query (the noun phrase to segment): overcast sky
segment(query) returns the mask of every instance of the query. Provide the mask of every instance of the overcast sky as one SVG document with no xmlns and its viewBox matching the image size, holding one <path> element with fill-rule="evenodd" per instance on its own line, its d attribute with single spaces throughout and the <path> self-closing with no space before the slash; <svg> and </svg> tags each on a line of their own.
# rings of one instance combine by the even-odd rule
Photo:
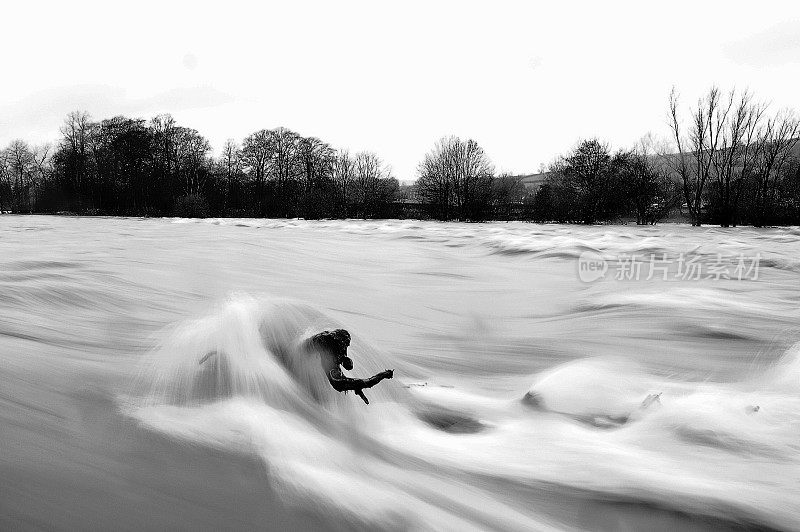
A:
<svg viewBox="0 0 800 532">
<path fill-rule="evenodd" d="M 438 138 L 450 134 L 477 139 L 500 170 L 527 174 L 575 145 L 579 138 L 598 136 L 616 148 L 629 146 L 646 133 L 666 134 L 667 97 L 673 84 L 689 104 L 711 85 L 748 87 L 774 107 L 800 107 L 800 1 L 779 2 L 543 2 L 538 6 L 531 2 L 344 1 L 216 2 L 17 2 L 1 6 L 0 147 L 19 137 L 36 143 L 58 139 L 58 128 L 69 110 L 87 110 L 96 120 L 119 114 L 147 118 L 170 111 L 180 124 L 198 129 L 218 152 L 226 138 L 240 139 L 258 129 L 285 126 L 304 134 L 317 136 L 339 148 L 376 151 L 402 181 L 415 180 L 417 163 Z"/>
</svg>

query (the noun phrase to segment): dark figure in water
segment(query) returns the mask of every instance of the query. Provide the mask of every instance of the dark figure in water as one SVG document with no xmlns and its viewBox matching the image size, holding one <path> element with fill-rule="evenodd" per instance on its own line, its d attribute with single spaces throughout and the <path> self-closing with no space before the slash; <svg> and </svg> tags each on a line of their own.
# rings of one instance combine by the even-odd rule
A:
<svg viewBox="0 0 800 532">
<path fill-rule="evenodd" d="M 317 350 L 320 354 L 322 367 L 332 387 L 339 392 L 354 391 L 368 405 L 369 401 L 363 392 L 363 388 L 371 388 L 384 379 L 393 379 L 393 370 L 386 370 L 367 379 L 357 379 L 347 377 L 343 374 L 340 365 L 349 371 L 353 369 L 353 360 L 347 356 L 347 349 L 350 344 L 350 334 L 344 328 L 331 331 L 325 331 L 315 335 L 307 340 L 310 348 Z"/>
</svg>

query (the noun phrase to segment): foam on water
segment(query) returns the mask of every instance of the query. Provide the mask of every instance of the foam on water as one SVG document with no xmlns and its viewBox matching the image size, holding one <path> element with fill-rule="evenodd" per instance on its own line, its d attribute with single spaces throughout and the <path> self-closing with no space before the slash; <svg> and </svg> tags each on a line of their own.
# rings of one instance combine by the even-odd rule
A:
<svg viewBox="0 0 800 532">
<path fill-rule="evenodd" d="M 373 221 L 353 220 L 323 220 L 319 221 L 298 219 L 277 220 L 263 219 L 196 219 L 174 218 L 171 223 L 184 224 L 195 223 L 213 225 L 269 229 L 326 230 L 365 236 L 378 234 L 404 238 L 411 238 L 460 247 L 469 245 L 478 246 L 492 253 L 514 256 L 526 256 L 532 259 L 575 259 L 586 250 L 600 250 L 608 257 L 630 256 L 667 258 L 673 260 L 681 254 L 690 254 L 709 259 L 719 256 L 732 257 L 743 255 L 750 257 L 760 252 L 762 266 L 798 272 L 800 268 L 800 259 L 797 255 L 797 228 L 764 229 L 740 228 L 707 228 L 701 240 L 682 226 L 666 224 L 656 227 L 634 227 L 629 232 L 623 227 L 608 228 L 601 226 L 547 225 L 544 230 L 539 226 L 516 222 L 505 222 L 474 224 L 386 220 Z M 769 246 L 753 246 L 754 239 Z"/>
<path fill-rule="evenodd" d="M 341 529 L 700 529 L 742 526 L 800 529 L 800 348 L 790 346 L 798 340 L 800 229 L 710 229 L 667 225 L 654 228 L 376 221 L 87 219 L 38 217 L 0 217 L 0 347 L 4 357 L 0 373 L 0 463 L 23 481 L 3 496 L 20 504 L 18 523 L 40 522 L 45 527 L 96 528 L 125 513 L 131 529 L 139 516 L 121 504 L 109 511 L 108 502 L 136 499 L 163 512 L 147 522 L 153 528 L 202 525 L 211 512 L 215 524 L 256 528 L 264 523 L 243 515 L 245 507 L 219 500 L 265 482 L 259 464 L 283 500 Z M 585 284 L 577 276 L 576 257 L 592 248 L 604 256 L 694 253 L 706 265 L 718 256 L 762 255 L 758 280 L 626 281 L 608 278 Z M 394 368 L 396 377 L 367 391 L 371 404 L 333 391 L 302 341 L 315 332 L 336 327 L 350 329 L 356 377 Z M 124 417 L 106 397 L 118 397 Z M 204 470 L 198 458 L 219 461 Z M 243 467 L 230 453 L 244 454 Z M 285 511 L 267 502 L 270 513 Z M 129 415 L 149 430 L 138 430 Z"/>
<path fill-rule="evenodd" d="M 488 523 L 507 522 L 517 528 L 542 528 L 545 522 L 488 498 L 481 490 L 435 472 L 409 449 L 386 444 L 381 437 L 387 425 L 396 428 L 429 427 L 414 414 L 441 415 L 442 409 L 421 407 L 399 384 L 389 381 L 367 391 L 371 401 L 369 409 L 330 388 L 321 369 L 317 355 L 304 350 L 301 341 L 317 331 L 336 326 L 335 322 L 303 304 L 235 296 L 210 315 L 179 326 L 152 356 L 141 373 L 138 387 L 143 395 L 126 403 L 125 410 L 150 427 L 179 438 L 241 452 L 254 452 L 263 458 L 277 488 L 287 502 L 302 506 L 312 503 L 366 524 L 405 528 L 480 529 Z M 380 353 L 355 341 L 350 350 L 360 372 L 371 373 L 386 365 Z"/>
<path fill-rule="evenodd" d="M 149 427 L 188 441 L 261 456 L 279 493 L 288 504 L 318 507 L 368 526 L 421 529 L 542 528 L 564 526 L 532 509 L 521 507 L 489 488 L 489 480 L 530 486 L 545 483 L 596 492 L 598 498 L 620 498 L 696 514 L 777 527 L 800 527 L 800 459 L 799 347 L 793 348 L 779 363 L 740 383 L 684 382 L 649 374 L 630 360 L 600 357 L 574 361 L 531 376 L 532 386 L 512 396 L 489 397 L 431 383 L 406 389 L 390 381 L 368 391 L 373 403 L 368 407 L 329 388 L 315 357 L 302 349 L 301 340 L 319 330 L 337 325 L 334 320 L 304 304 L 236 296 L 208 316 L 182 324 L 154 354 L 140 381 L 145 393 L 126 410 Z M 358 373 L 372 373 L 388 366 L 379 351 L 355 342 L 352 349 Z M 474 421 L 469 431 L 448 431 L 446 422 L 430 422 L 430 414 Z"/>
</svg>

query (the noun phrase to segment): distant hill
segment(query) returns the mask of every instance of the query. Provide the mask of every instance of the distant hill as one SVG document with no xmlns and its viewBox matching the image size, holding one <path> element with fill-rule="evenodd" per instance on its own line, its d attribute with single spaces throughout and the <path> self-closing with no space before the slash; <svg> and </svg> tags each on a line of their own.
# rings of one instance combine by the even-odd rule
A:
<svg viewBox="0 0 800 532">
<path fill-rule="evenodd" d="M 513 176 L 512 177 L 519 179 L 519 180 L 525 188 L 526 192 L 530 194 L 534 194 L 549 176 L 550 176 L 551 172 L 544 172 L 542 173 L 528 174 Z"/>
</svg>

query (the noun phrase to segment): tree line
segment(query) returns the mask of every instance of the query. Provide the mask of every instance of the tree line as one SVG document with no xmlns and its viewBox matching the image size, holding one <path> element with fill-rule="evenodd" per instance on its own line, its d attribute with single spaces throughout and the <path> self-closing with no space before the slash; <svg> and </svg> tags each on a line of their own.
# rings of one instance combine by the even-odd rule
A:
<svg viewBox="0 0 800 532">
<path fill-rule="evenodd" d="M 652 150 L 652 142 L 649 138 L 641 141 L 637 147 L 629 150 L 620 150 L 612 154 L 608 145 L 596 139 L 584 140 L 574 149 L 551 164 L 545 181 L 528 201 L 530 216 L 537 221 L 551 220 L 566 223 L 583 223 L 588 224 L 633 217 L 637 224 L 654 224 L 668 215 L 680 204 L 680 192 L 678 184 L 660 162 Z"/>
<path fill-rule="evenodd" d="M 635 218 L 637 224 L 653 224 L 669 215 L 674 219 L 687 219 L 695 227 L 707 223 L 728 227 L 745 224 L 755 226 L 800 224 L 800 121 L 794 111 L 785 108 L 770 114 L 768 105 L 755 99 L 751 92 L 732 90 L 725 95 L 718 87 L 713 87 L 687 111 L 681 109 L 677 90 L 671 91 L 668 110 L 669 138 L 659 143 L 648 135 L 634 148 L 611 153 L 609 146 L 596 139 L 586 140 L 550 165 L 547 179 L 534 195 L 525 200 L 531 202 L 530 215 L 533 220 L 590 223 Z"/>
<path fill-rule="evenodd" d="M 227 140 L 218 156 L 212 156 L 209 142 L 195 129 L 179 126 L 170 115 L 159 115 L 148 121 L 119 116 L 97 122 L 84 112 L 70 112 L 61 128 L 61 138 L 55 146 L 32 146 L 18 139 L 0 151 L 0 211 L 150 216 L 236 216 L 247 217 L 372 218 L 407 217 L 473 221 L 518 219 L 542 222 L 595 223 L 635 220 L 636 224 L 654 224 L 666 218 L 688 220 L 694 225 L 713 223 L 722 226 L 800 224 L 800 122 L 792 110 L 772 112 L 748 91 L 723 93 L 715 86 L 684 114 L 676 90 L 670 94 L 668 112 L 670 139 L 657 143 L 650 134 L 632 148 L 614 151 L 600 139 L 586 139 L 543 169 L 538 187 L 527 191 L 519 177 L 497 172 L 491 160 L 475 140 L 445 136 L 419 162 L 415 186 L 401 186 L 377 153 L 340 150 L 315 137 L 306 137 L 282 127 L 254 132 L 239 142 Z"/>
<path fill-rule="evenodd" d="M 670 129 L 676 150 L 674 154 L 663 157 L 666 166 L 678 177 L 683 189 L 683 197 L 693 225 L 699 225 L 706 221 L 726 227 L 743 223 L 761 226 L 768 224 L 800 224 L 800 168 L 797 151 L 800 122 L 793 111 L 786 109 L 770 114 L 765 103 L 757 101 L 750 91 L 722 93 L 719 88 L 713 87 L 689 111 L 688 120 L 682 122 L 678 94 L 673 88 L 669 101 Z"/>
<path fill-rule="evenodd" d="M 250 134 L 239 143 L 228 139 L 217 157 L 212 157 L 210 143 L 197 130 L 178 125 L 170 115 L 159 115 L 148 121 L 120 116 L 95 122 L 84 112 L 73 112 L 68 115 L 61 129 L 61 140 L 54 146 L 32 146 L 18 139 L 0 152 L 0 210 L 16 212 L 67 212 L 86 215 L 184 216 L 331 217 L 389 217 L 398 194 L 399 185 L 388 166 L 375 153 L 338 151 L 318 138 L 306 137 L 286 128 L 265 129 Z"/>
</svg>

